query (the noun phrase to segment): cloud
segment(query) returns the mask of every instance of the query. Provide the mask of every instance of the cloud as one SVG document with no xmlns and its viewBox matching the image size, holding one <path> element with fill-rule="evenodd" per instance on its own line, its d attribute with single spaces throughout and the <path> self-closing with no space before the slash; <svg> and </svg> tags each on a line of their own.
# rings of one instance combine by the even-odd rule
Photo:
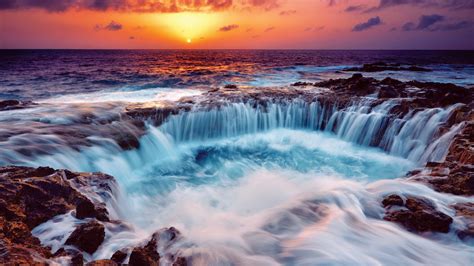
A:
<svg viewBox="0 0 474 266">
<path fill-rule="evenodd" d="M 286 11 L 282 11 L 278 14 L 281 16 L 284 16 L 296 14 L 298 12 L 295 10 L 284 10 Z"/>
<path fill-rule="evenodd" d="M 101 24 L 96 24 L 94 28 L 94 30 L 98 31 L 100 30 L 117 31 L 121 30 L 123 27 L 123 25 L 114 21 L 111 21 L 108 25 L 104 26 L 100 25 Z"/>
<path fill-rule="evenodd" d="M 378 5 L 367 10 L 367 12 L 377 11 L 383 9 L 397 6 L 406 5 L 441 8 L 442 9 L 450 9 L 454 10 L 465 9 L 474 9 L 474 0 L 380 0 Z"/>
<path fill-rule="evenodd" d="M 135 40 L 135 37 L 134 36 L 130 36 L 129 39 L 130 40 Z"/>
<path fill-rule="evenodd" d="M 225 26 L 224 26 L 218 29 L 220 30 L 217 31 L 226 32 L 231 31 L 236 29 L 239 28 L 239 25 L 233 24 Z"/>
<path fill-rule="evenodd" d="M 430 27 L 435 24 L 444 20 L 445 18 L 444 16 L 436 14 L 432 14 L 434 15 L 422 15 L 419 19 L 418 25 L 412 22 L 408 22 L 402 26 L 402 30 L 406 31 L 421 30 L 429 30 Z"/>
<path fill-rule="evenodd" d="M 202 12 L 228 10 L 234 8 L 255 8 L 267 10 L 273 9 L 279 7 L 279 0 L 0 0 L 0 10 L 23 9 L 29 9 L 33 8 L 42 9 L 51 12 L 64 12 L 70 10 L 87 10 L 102 11 L 111 10 L 125 12 L 148 12 L 163 13 L 186 12 Z"/>
<path fill-rule="evenodd" d="M 343 11 L 348 12 L 358 12 L 362 11 L 366 9 L 366 6 L 364 5 L 355 5 L 353 6 L 349 6 Z"/>
<path fill-rule="evenodd" d="M 272 26 L 273 27 L 269 27 L 264 30 L 265 33 L 272 31 L 276 28 Z"/>
<path fill-rule="evenodd" d="M 269 10 L 274 9 L 279 7 L 280 5 L 278 0 L 244 0 L 244 5 L 247 4 L 248 6 L 255 7 L 264 8 L 262 9 Z"/>
<path fill-rule="evenodd" d="M 402 31 L 452 31 L 470 28 L 474 26 L 474 22 L 465 20 L 461 21 L 454 21 L 443 23 L 447 20 L 444 16 L 436 14 L 431 15 L 422 15 L 419 19 L 418 23 L 410 22 L 405 23 L 402 27 Z"/>
<path fill-rule="evenodd" d="M 381 19 L 377 16 L 372 18 L 371 18 L 366 22 L 360 23 L 354 26 L 352 30 L 354 32 L 358 32 L 366 30 L 375 26 L 381 25 L 382 23 Z"/>
</svg>

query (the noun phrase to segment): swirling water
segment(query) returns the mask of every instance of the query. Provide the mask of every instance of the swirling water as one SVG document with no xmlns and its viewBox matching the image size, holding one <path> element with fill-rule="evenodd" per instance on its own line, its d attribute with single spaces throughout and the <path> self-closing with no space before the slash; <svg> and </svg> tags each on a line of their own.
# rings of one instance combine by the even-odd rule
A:
<svg viewBox="0 0 474 266">
<path fill-rule="evenodd" d="M 26 72 L 17 67 L 2 76 L 2 92 L 9 97 L 40 100 L 41 106 L 30 109 L 0 112 L 0 164 L 43 165 L 80 171 L 100 171 L 113 175 L 118 181 L 115 197 L 106 202 L 112 217 L 126 222 L 127 226 L 107 224 L 105 243 L 92 255 L 85 254 L 87 260 L 109 258 L 116 250 L 146 241 L 158 229 L 173 226 L 182 232 L 182 238 L 172 244 L 160 243 L 160 254 L 179 252 L 195 265 L 466 265 L 474 260 L 473 243 L 461 242 L 452 231 L 447 234 L 428 233 L 421 235 L 410 233 L 397 225 L 382 220 L 384 210 L 379 204 L 383 196 L 391 193 L 424 196 L 446 213 L 453 215 L 450 205 L 473 199 L 438 193 L 423 185 L 403 179 L 404 174 L 428 161 L 442 161 L 452 137 L 462 125 L 453 126 L 446 134 L 439 136 L 435 133 L 456 106 L 408 113 L 405 117 L 391 120 L 388 112 L 395 102 L 387 102 L 369 109 L 370 99 L 342 110 L 300 101 L 271 104 L 261 109 L 242 103 L 227 104 L 224 108 L 186 112 L 171 117 L 158 127 L 146 123 L 146 133 L 140 137 L 140 148 L 124 151 L 106 134 L 89 134 L 105 127 L 101 121 L 118 119 L 116 124 L 103 130 L 113 132 L 134 131 L 134 125 L 121 122 L 117 115 L 126 103 L 159 100 L 171 101 L 202 93 L 198 86 L 213 86 L 231 83 L 253 86 L 287 85 L 293 81 L 312 80 L 339 75 L 335 71 L 352 65 L 395 57 L 406 62 L 440 66 L 431 54 L 376 53 L 369 56 L 365 53 L 292 51 L 288 52 L 234 52 L 211 51 L 204 55 L 194 51 L 177 54 L 170 51 L 123 51 L 127 56 L 117 56 L 117 52 L 82 51 L 75 53 L 52 51 L 28 53 L 10 57 L 11 62 L 22 65 L 25 61 L 20 57 L 37 58 Z M 55 251 L 62 246 L 78 222 L 70 212 L 39 226 L 32 232 Z M 452 69 L 419 77 L 432 80 L 448 73 L 462 78 L 451 79 L 466 84 L 472 84 L 469 74 L 473 70 L 467 67 L 455 75 Z M 71 142 L 72 135 L 86 132 L 87 144 Z M 463 57 L 446 53 L 456 68 L 465 63 Z M 50 72 L 41 70 L 44 64 L 56 63 Z M 464 227 L 463 222 L 455 218 L 452 229 Z M 68 128 L 74 129 L 66 135 L 58 133 Z M 18 78 L 33 73 L 32 78 Z M 55 71 L 70 71 L 66 75 Z M 202 57 L 217 59 L 203 61 Z M 163 64 L 167 60 L 175 63 Z"/>
</svg>

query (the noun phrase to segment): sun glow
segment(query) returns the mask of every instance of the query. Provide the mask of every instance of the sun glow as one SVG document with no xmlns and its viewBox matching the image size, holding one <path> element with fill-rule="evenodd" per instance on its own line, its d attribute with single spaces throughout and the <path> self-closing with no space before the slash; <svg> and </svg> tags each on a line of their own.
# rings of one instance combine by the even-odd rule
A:
<svg viewBox="0 0 474 266">
<path fill-rule="evenodd" d="M 185 12 L 183 13 L 176 13 L 163 15 L 161 18 L 162 20 L 169 30 L 171 35 L 173 35 L 182 40 L 183 38 L 187 43 L 191 43 L 193 39 L 198 39 L 207 36 L 216 31 L 219 26 L 219 20 L 220 14 L 201 13 Z"/>
</svg>

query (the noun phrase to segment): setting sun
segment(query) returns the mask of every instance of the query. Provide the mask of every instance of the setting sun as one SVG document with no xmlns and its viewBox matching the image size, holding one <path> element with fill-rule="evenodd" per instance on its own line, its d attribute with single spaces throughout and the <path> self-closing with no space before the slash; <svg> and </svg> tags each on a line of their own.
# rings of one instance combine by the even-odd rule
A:
<svg viewBox="0 0 474 266">
<path fill-rule="evenodd" d="M 159 22 L 163 22 L 169 31 L 170 35 L 175 36 L 180 39 L 184 38 L 187 43 L 191 43 L 193 39 L 201 38 L 205 35 L 208 35 L 219 27 L 219 20 L 220 14 L 199 13 L 191 12 L 186 12 L 182 13 L 166 14 L 162 16 L 167 17 Z"/>
</svg>

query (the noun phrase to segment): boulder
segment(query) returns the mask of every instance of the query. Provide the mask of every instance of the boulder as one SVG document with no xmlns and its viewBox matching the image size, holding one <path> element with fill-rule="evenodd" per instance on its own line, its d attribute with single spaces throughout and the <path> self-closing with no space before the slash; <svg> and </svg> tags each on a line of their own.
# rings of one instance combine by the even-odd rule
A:
<svg viewBox="0 0 474 266">
<path fill-rule="evenodd" d="M 424 232 L 428 231 L 445 233 L 449 232 L 450 226 L 453 221 L 451 217 L 442 212 L 438 211 L 430 202 L 425 199 L 413 197 L 408 197 L 404 203 L 400 204 L 401 197 L 395 195 L 391 195 L 383 200 L 383 204 L 387 211 L 384 217 L 385 220 L 398 223 L 411 231 L 420 232 Z M 392 211 L 391 206 L 400 206 L 405 208 L 397 208 Z"/>
<path fill-rule="evenodd" d="M 72 233 L 67 240 L 65 244 L 69 245 L 73 245 L 86 252 L 90 254 L 94 253 L 102 243 L 105 237 L 105 231 L 104 226 L 96 221 L 92 221 L 81 225 L 76 228 Z"/>
<path fill-rule="evenodd" d="M 128 254 L 124 251 L 119 250 L 117 251 L 112 255 L 111 260 L 119 264 L 122 264 L 125 259 L 126 259 L 127 255 Z"/>
</svg>

